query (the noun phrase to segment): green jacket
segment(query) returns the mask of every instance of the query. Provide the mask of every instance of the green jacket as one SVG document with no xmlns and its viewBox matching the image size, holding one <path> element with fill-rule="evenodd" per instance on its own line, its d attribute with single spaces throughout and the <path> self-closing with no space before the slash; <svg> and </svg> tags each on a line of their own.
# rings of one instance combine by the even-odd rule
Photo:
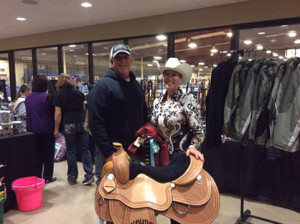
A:
<svg viewBox="0 0 300 224">
<path fill-rule="evenodd" d="M 283 77 L 279 85 L 275 104 L 275 108 L 277 108 L 277 112 L 278 116 L 275 122 L 273 135 L 272 140 L 274 147 L 282 149 L 289 152 L 294 152 L 300 150 L 299 140 L 300 126 L 300 63 L 299 65 L 300 59 L 296 58 L 291 60 Z"/>
</svg>

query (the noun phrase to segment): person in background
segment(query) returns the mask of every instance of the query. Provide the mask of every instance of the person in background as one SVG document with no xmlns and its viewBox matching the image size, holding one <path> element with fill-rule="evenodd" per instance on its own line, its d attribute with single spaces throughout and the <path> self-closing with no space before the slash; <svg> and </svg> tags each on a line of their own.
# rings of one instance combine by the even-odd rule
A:
<svg viewBox="0 0 300 224">
<path fill-rule="evenodd" d="M 68 181 L 71 186 L 77 183 L 78 174 L 77 159 L 77 152 L 80 152 L 83 165 L 83 168 L 85 172 L 84 179 L 82 182 L 83 185 L 91 185 L 94 181 L 93 167 L 93 163 L 91 155 L 89 149 L 89 135 L 84 129 L 85 113 L 84 96 L 85 95 L 75 88 L 75 84 L 71 76 L 65 73 L 61 73 L 58 78 L 56 85 L 58 92 L 54 95 L 55 115 L 55 125 L 54 136 L 57 137 L 59 136 L 59 128 L 61 121 L 63 124 L 63 132 L 65 137 L 67 149 L 67 159 L 68 169 L 67 173 L 68 177 Z"/>
<path fill-rule="evenodd" d="M 163 75 L 163 83 L 166 89 L 166 91 L 161 98 L 156 98 L 153 103 L 153 109 L 151 118 L 151 122 L 157 129 L 161 131 L 168 140 L 168 149 L 171 159 L 180 153 L 185 153 L 187 156 L 192 155 L 197 159 L 204 161 L 204 157 L 200 150 L 200 145 L 203 140 L 204 135 L 200 119 L 200 107 L 194 95 L 184 93 L 179 87 L 179 85 L 188 83 L 192 75 L 192 70 L 191 66 L 185 63 L 181 64 L 177 58 L 169 58 L 166 63 L 165 67 L 161 67 L 160 69 Z M 178 223 L 177 221 L 171 220 L 172 224 Z"/>
<path fill-rule="evenodd" d="M 128 45 L 119 44 L 112 47 L 110 55 L 111 59 L 110 60 L 112 67 L 108 69 L 104 77 L 94 86 L 89 95 L 88 102 L 88 111 L 89 127 L 94 138 L 96 145 L 101 151 L 106 159 L 109 162 L 114 151 L 112 144 L 114 142 L 121 142 L 125 150 L 134 141 L 136 131 L 147 122 L 147 109 L 144 97 L 144 93 L 139 83 L 136 81 L 135 76 L 130 70 L 132 62 L 131 51 Z"/>
<path fill-rule="evenodd" d="M 18 121 L 22 121 L 21 126 L 21 133 L 26 132 L 26 114 L 25 99 L 30 93 L 31 91 L 30 86 L 27 84 L 25 83 L 21 85 L 19 90 L 17 93 L 17 97 L 16 97 L 13 109 L 13 111 Z"/>
<path fill-rule="evenodd" d="M 35 158 L 36 166 L 36 176 L 41 178 L 42 177 L 45 179 L 45 183 L 49 183 L 55 181 L 57 178 L 53 177 L 54 165 L 54 152 L 55 140 L 53 135 L 54 127 L 54 108 L 52 104 L 52 99 L 50 95 L 46 92 L 48 88 L 48 81 L 46 76 L 42 75 L 34 76 L 32 83 L 32 92 L 26 97 L 25 102 L 27 118 L 26 123 L 27 131 L 32 132 L 36 134 L 37 142 L 37 151 L 35 152 L 36 160 Z"/>
</svg>

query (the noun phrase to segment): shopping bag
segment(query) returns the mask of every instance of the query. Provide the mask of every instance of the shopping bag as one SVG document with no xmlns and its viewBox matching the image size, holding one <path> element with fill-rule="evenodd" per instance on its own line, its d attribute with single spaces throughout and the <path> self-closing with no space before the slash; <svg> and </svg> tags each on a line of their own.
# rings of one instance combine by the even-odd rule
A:
<svg viewBox="0 0 300 224">
<path fill-rule="evenodd" d="M 66 149 L 67 151 L 66 147 L 65 136 L 64 138 L 63 134 L 59 134 L 61 135 L 57 138 L 56 137 L 55 146 L 55 150 L 54 161 L 57 162 L 61 161 L 65 158 L 66 154 Z"/>
</svg>

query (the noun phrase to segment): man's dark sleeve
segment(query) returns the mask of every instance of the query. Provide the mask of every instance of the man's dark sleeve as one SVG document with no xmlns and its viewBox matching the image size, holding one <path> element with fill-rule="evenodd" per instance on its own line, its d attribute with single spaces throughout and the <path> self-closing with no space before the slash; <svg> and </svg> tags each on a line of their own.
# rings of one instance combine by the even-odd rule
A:
<svg viewBox="0 0 300 224">
<path fill-rule="evenodd" d="M 95 142 L 97 146 L 101 151 L 106 158 L 112 155 L 114 151 L 113 150 L 112 143 L 108 137 L 106 128 L 105 123 L 109 115 L 108 110 L 109 95 L 107 89 L 104 85 L 100 86 L 95 86 L 91 91 L 88 98 L 88 113 L 89 127 Z"/>
</svg>

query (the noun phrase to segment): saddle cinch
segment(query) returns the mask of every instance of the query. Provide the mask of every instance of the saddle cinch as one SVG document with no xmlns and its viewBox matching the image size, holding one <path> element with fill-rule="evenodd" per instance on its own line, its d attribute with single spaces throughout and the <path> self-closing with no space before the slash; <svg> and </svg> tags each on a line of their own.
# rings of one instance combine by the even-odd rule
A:
<svg viewBox="0 0 300 224">
<path fill-rule="evenodd" d="M 108 221 L 112 221 L 116 224 L 130 224 L 135 223 L 152 224 L 156 223 L 155 216 L 159 214 L 166 216 L 183 224 L 188 224 L 211 223 L 217 215 L 219 210 L 219 193 L 216 185 L 212 177 L 202 168 L 203 163 L 192 156 L 187 157 L 184 153 L 172 159 L 168 165 L 163 167 L 156 167 L 146 166 L 142 163 L 131 161 L 127 154 L 120 143 L 113 144 L 117 150 L 112 157 L 113 169 L 109 171 L 104 175 L 96 193 L 95 200 L 95 209 L 98 216 L 103 220 Z"/>
</svg>

